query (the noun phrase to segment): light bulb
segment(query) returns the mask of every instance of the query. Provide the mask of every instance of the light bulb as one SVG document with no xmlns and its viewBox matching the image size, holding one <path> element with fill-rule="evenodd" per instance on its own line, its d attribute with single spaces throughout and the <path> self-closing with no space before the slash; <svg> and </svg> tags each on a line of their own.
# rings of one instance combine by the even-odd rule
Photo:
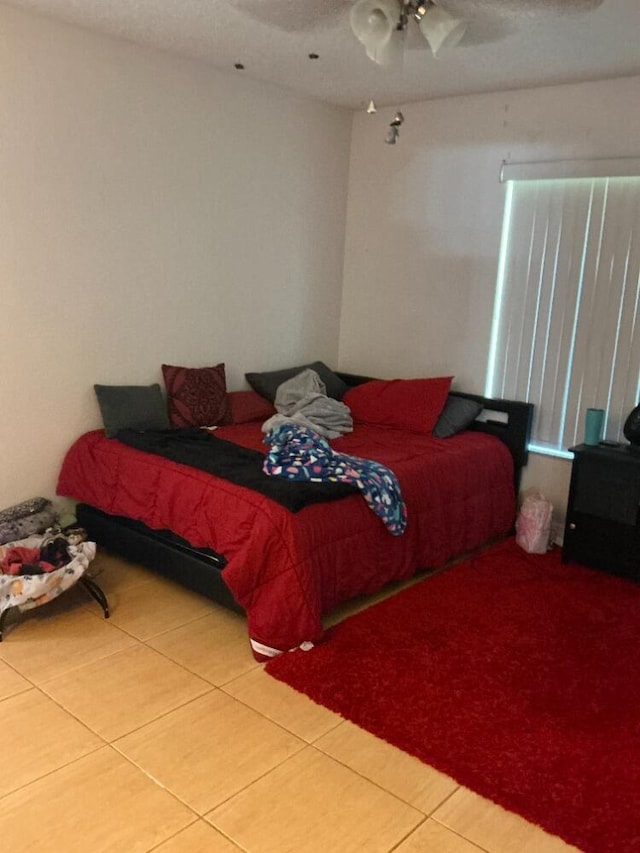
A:
<svg viewBox="0 0 640 853">
<path fill-rule="evenodd" d="M 389 27 L 387 18 L 382 10 L 376 8 L 371 11 L 367 20 L 369 27 L 369 33 L 373 36 L 384 36 L 387 32 Z"/>
</svg>

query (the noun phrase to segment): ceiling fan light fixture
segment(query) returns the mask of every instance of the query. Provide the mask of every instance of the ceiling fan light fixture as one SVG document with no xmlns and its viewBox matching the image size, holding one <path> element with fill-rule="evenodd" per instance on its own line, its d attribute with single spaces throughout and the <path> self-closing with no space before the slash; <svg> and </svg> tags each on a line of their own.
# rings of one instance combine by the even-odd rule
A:
<svg viewBox="0 0 640 853">
<path fill-rule="evenodd" d="M 416 19 L 421 32 L 428 43 L 434 56 L 441 50 L 455 47 L 463 37 L 467 27 L 467 22 L 454 17 L 430 0 L 426 3 L 420 4 L 416 14 Z M 417 13 L 424 9 L 418 20 Z"/>
<path fill-rule="evenodd" d="M 403 47 L 402 32 L 397 28 L 402 11 L 402 6 L 399 0 L 359 0 L 352 7 L 350 15 L 351 28 L 358 39 L 364 46 L 368 57 L 377 64 L 384 65 L 393 64 L 402 59 Z"/>
</svg>

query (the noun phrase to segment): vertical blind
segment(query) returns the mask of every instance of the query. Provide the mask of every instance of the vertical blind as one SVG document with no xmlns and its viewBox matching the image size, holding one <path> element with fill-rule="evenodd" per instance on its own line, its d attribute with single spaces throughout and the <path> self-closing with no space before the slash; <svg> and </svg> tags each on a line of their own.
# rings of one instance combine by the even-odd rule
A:
<svg viewBox="0 0 640 853">
<path fill-rule="evenodd" d="M 582 441 L 585 411 L 589 406 L 605 409 L 605 436 L 611 439 L 621 439 L 625 418 L 638 401 L 640 378 L 640 324 L 638 317 L 640 294 L 640 177 L 512 180 L 508 181 L 486 394 L 526 400 L 535 404 L 532 448 L 556 453 Z"/>
</svg>

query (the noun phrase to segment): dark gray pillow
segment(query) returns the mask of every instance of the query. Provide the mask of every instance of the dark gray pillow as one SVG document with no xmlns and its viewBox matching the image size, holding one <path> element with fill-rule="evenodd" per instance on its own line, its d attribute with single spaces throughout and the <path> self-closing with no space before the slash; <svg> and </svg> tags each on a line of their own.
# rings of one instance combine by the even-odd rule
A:
<svg viewBox="0 0 640 853">
<path fill-rule="evenodd" d="M 294 367 L 275 371 L 246 373 L 245 377 L 250 386 L 262 397 L 273 403 L 279 385 L 297 375 L 307 368 L 313 369 L 319 376 L 326 387 L 326 395 L 339 401 L 349 388 L 346 383 L 321 361 Z"/>
<path fill-rule="evenodd" d="M 121 429 L 166 429 L 170 427 L 166 404 L 159 383 L 148 386 L 120 386 L 95 384 L 94 388 L 101 412 L 106 435 L 111 438 Z"/>
<path fill-rule="evenodd" d="M 439 438 L 448 438 L 465 429 L 471 424 L 482 410 L 483 406 L 479 401 L 451 394 L 448 395 L 446 403 L 433 431 L 433 436 Z"/>
</svg>

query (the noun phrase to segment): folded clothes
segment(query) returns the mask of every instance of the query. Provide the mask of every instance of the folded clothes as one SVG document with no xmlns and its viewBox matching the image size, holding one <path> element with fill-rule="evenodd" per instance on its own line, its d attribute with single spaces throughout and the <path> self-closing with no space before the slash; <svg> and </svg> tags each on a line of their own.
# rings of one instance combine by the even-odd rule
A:
<svg viewBox="0 0 640 853">
<path fill-rule="evenodd" d="M 41 560 L 41 550 L 38 548 L 12 547 L 6 550 L 4 557 L 0 561 L 0 573 L 12 575 L 20 575 L 39 574 L 45 572 L 53 571 L 56 567 L 46 562 Z M 67 563 L 69 558 L 67 554 Z"/>
<path fill-rule="evenodd" d="M 34 575 L 52 572 L 67 565 L 78 552 L 80 545 L 86 541 L 87 537 L 86 531 L 82 528 L 74 528 L 62 531 L 58 528 L 52 528 L 42 537 L 24 539 L 4 546 L 0 545 L 0 574 L 11 575 Z"/>
</svg>

